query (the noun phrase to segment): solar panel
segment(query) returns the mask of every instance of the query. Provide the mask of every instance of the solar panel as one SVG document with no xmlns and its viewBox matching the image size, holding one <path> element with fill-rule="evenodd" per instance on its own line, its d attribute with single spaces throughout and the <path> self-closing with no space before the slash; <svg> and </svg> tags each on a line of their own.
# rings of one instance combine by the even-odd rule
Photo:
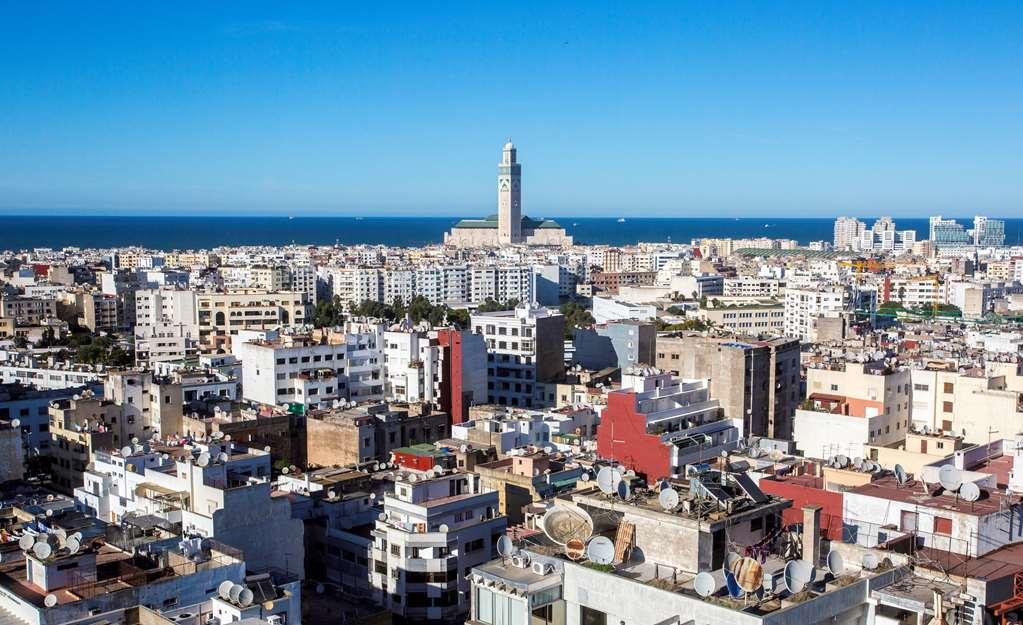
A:
<svg viewBox="0 0 1023 625">
<path fill-rule="evenodd" d="M 741 490 L 755 502 L 759 504 L 767 502 L 768 498 L 746 473 L 739 473 L 731 475 L 741 489 Z"/>
</svg>

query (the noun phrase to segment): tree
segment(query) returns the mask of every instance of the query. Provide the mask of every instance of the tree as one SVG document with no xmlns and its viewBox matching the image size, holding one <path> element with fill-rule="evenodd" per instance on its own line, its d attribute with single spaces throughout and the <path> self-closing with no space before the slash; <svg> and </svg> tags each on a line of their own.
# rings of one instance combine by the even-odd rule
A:
<svg viewBox="0 0 1023 625">
<path fill-rule="evenodd" d="M 338 296 L 334 296 L 334 299 L 318 301 L 314 309 L 312 317 L 312 324 L 316 328 L 332 327 L 342 325 L 344 321 L 343 306 Z"/>
<path fill-rule="evenodd" d="M 447 319 L 448 323 L 461 330 L 464 330 L 470 327 L 471 320 L 468 310 L 464 309 L 449 309 L 447 311 Z"/>
<path fill-rule="evenodd" d="M 564 302 L 559 308 L 565 320 L 565 337 L 569 339 L 573 337 L 575 328 L 590 327 L 596 322 L 589 310 L 576 302 L 572 301 Z"/>
<path fill-rule="evenodd" d="M 520 301 L 514 298 L 510 299 L 503 303 L 498 302 L 492 298 L 487 297 L 484 302 L 477 307 L 477 312 L 485 313 L 486 312 L 494 312 L 512 310 L 517 307 Z"/>
</svg>

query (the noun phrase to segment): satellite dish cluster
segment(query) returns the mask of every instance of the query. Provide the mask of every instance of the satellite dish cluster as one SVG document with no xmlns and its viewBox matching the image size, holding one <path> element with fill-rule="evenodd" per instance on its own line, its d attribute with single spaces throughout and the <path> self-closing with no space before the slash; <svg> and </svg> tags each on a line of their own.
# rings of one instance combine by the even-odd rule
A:
<svg viewBox="0 0 1023 625">
<path fill-rule="evenodd" d="M 827 462 L 828 466 L 833 468 L 842 469 L 853 470 L 870 473 L 878 473 L 884 470 L 880 464 L 858 457 L 850 458 L 842 454 L 838 454 L 830 457 Z"/>
<path fill-rule="evenodd" d="M 223 600 L 240 607 L 247 607 L 253 604 L 254 597 L 253 592 L 248 588 L 240 584 L 235 583 L 229 580 L 226 580 L 218 586 L 218 596 Z"/>
<path fill-rule="evenodd" d="M 83 537 L 79 531 L 69 535 L 65 530 L 59 528 L 50 531 L 38 532 L 27 531 L 21 535 L 18 541 L 19 548 L 26 553 L 31 553 L 37 560 L 47 560 L 52 557 L 63 555 L 72 555 L 77 553 L 81 550 Z"/>
</svg>

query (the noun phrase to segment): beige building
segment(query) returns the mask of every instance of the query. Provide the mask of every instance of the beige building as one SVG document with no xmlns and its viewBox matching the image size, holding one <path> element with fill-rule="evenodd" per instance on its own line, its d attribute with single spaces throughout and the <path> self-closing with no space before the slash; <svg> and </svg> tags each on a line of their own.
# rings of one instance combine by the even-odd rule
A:
<svg viewBox="0 0 1023 625">
<path fill-rule="evenodd" d="M 203 351 L 231 350 L 231 337 L 241 330 L 257 330 L 274 328 L 282 325 L 301 324 L 305 323 L 309 308 L 308 297 L 306 293 L 292 291 L 272 292 L 256 289 L 240 289 L 220 292 L 204 292 L 196 294 L 200 344 Z"/>
<path fill-rule="evenodd" d="M 740 304 L 723 304 L 719 305 L 709 302 L 707 307 L 701 307 L 697 314 L 698 318 L 718 328 L 734 332 L 750 334 L 758 334 L 767 333 L 780 335 L 784 333 L 785 313 L 784 303 L 772 300 L 751 300 Z"/>
<path fill-rule="evenodd" d="M 993 440 L 1011 438 L 1023 429 L 1023 376 L 1008 366 L 990 373 L 978 369 L 962 372 L 941 363 L 932 363 L 923 369 L 912 371 L 912 421 L 920 429 L 926 427 L 934 431 L 946 432 L 962 437 L 969 443 L 985 444 Z"/>
<path fill-rule="evenodd" d="M 558 223 L 551 220 L 537 220 L 521 214 L 521 165 L 517 160 L 517 150 L 510 140 L 503 148 L 501 162 L 498 167 L 498 213 L 482 219 L 472 219 L 460 220 L 444 238 L 444 244 L 456 247 L 496 247 L 515 244 L 567 247 L 572 245 L 572 239 Z"/>
<path fill-rule="evenodd" d="M 111 450 L 125 443 L 115 431 L 121 412 L 120 407 L 113 402 L 98 398 L 87 393 L 77 398 L 61 399 L 51 402 L 48 409 L 50 420 L 49 428 L 52 441 L 50 448 L 51 464 L 54 486 L 68 493 L 83 483 L 83 474 L 94 450 Z"/>
</svg>

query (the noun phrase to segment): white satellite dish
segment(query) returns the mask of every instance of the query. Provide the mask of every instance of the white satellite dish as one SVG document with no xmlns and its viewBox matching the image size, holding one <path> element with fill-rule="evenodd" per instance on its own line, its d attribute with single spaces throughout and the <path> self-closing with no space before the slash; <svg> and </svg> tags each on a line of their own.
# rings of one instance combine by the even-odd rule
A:
<svg viewBox="0 0 1023 625">
<path fill-rule="evenodd" d="M 218 594 L 220 598 L 226 600 L 230 600 L 230 591 L 234 583 L 229 580 L 224 580 L 218 587 Z"/>
<path fill-rule="evenodd" d="M 783 578 L 785 586 L 789 593 L 795 594 L 803 590 L 806 585 L 811 581 L 811 566 L 806 561 L 800 560 L 792 560 L 787 563 L 784 569 Z"/>
<path fill-rule="evenodd" d="M 50 593 L 45 596 L 44 601 L 44 606 L 48 608 L 52 608 L 58 604 L 58 597 L 54 594 Z"/>
<path fill-rule="evenodd" d="M 705 572 L 700 572 L 695 578 L 693 583 L 694 589 L 700 597 L 707 597 L 714 593 L 717 587 L 716 581 L 711 573 Z"/>
<path fill-rule="evenodd" d="M 197 465 L 201 467 L 205 467 L 209 464 L 210 460 L 210 456 L 208 452 L 203 452 L 198 455 L 197 461 Z"/>
<path fill-rule="evenodd" d="M 218 461 L 222 463 L 225 463 L 229 461 L 229 455 L 225 452 L 221 452 L 218 456 Z"/>
<path fill-rule="evenodd" d="M 590 481 L 591 477 L 589 473 L 584 473 L 580 475 L 580 480 L 584 482 L 586 482 Z"/>
<path fill-rule="evenodd" d="M 251 605 L 253 601 L 254 597 L 254 593 L 248 588 L 243 588 L 239 594 L 238 602 L 240 606 L 247 607 Z"/>
<path fill-rule="evenodd" d="M 837 468 L 845 468 L 849 465 L 849 460 L 847 456 L 839 454 L 841 455 L 836 456 L 836 460 Z"/>
<path fill-rule="evenodd" d="M 131 446 L 125 446 L 120 449 L 121 456 L 128 457 L 132 455 L 133 449 Z"/>
<path fill-rule="evenodd" d="M 677 491 L 671 488 L 667 488 L 659 493 L 658 500 L 659 505 L 666 511 L 674 510 L 679 504 L 680 499 Z"/>
<path fill-rule="evenodd" d="M 603 467 L 598 471 L 597 478 L 598 487 L 604 494 L 610 494 L 614 492 L 615 485 L 613 479 L 612 469 L 609 467 Z"/>
<path fill-rule="evenodd" d="M 33 535 L 25 533 L 20 537 L 18 542 L 20 547 L 23 551 L 27 551 L 33 548 L 33 546 L 35 543 L 35 539 Z"/>
<path fill-rule="evenodd" d="M 21 423 L 20 419 L 14 418 L 11 422 L 11 427 L 16 429 L 16 428 L 20 427 Z"/>
<path fill-rule="evenodd" d="M 868 570 L 874 570 L 878 567 L 879 561 L 877 556 L 873 553 L 865 553 L 862 558 L 862 565 L 863 569 Z"/>
<path fill-rule="evenodd" d="M 962 476 L 959 470 L 954 465 L 943 465 L 939 471 L 939 481 L 942 487 L 947 491 L 953 492 L 958 490 L 962 484 Z"/>
<path fill-rule="evenodd" d="M 67 538 L 65 543 L 65 547 L 70 554 L 75 554 L 80 550 L 81 546 L 80 539 L 73 535 Z"/>
<path fill-rule="evenodd" d="M 742 556 L 735 552 L 730 552 L 726 553 L 723 565 L 723 570 L 726 571 L 731 572 L 736 562 L 742 559 Z"/>
<path fill-rule="evenodd" d="M 960 496 L 966 501 L 971 502 L 977 501 L 980 497 L 981 491 L 978 485 L 973 482 L 964 482 L 959 491 Z"/>
<path fill-rule="evenodd" d="M 446 524 L 440 524 L 438 528 L 438 531 L 442 533 L 447 533 L 449 530 L 449 526 Z"/>
<path fill-rule="evenodd" d="M 48 558 L 52 555 L 52 547 L 46 542 L 36 542 L 33 546 L 32 550 L 35 557 L 41 560 L 44 560 Z"/>
<path fill-rule="evenodd" d="M 514 553 L 515 549 L 513 542 L 507 535 L 502 535 L 497 542 L 497 550 L 499 555 L 504 558 L 508 558 Z"/>
<path fill-rule="evenodd" d="M 609 538 L 602 536 L 598 536 L 591 539 L 586 546 L 586 557 L 592 562 L 596 564 L 610 564 L 613 562 L 615 550 L 614 544 Z"/>
<path fill-rule="evenodd" d="M 844 559 L 841 553 L 835 550 L 829 552 L 826 560 L 828 569 L 835 577 L 840 576 L 844 572 L 845 566 Z"/>
<path fill-rule="evenodd" d="M 132 445 L 136 445 L 139 443 L 139 439 L 137 437 L 133 437 L 131 440 Z"/>
<path fill-rule="evenodd" d="M 245 588 L 239 584 L 233 584 L 229 591 L 229 598 L 232 603 L 238 603 L 242 592 Z"/>
<path fill-rule="evenodd" d="M 281 469 L 281 473 L 286 475 L 287 474 L 289 473 L 289 467 L 284 467 Z"/>
<path fill-rule="evenodd" d="M 271 447 L 268 445 L 266 445 L 263 449 L 264 452 L 270 453 L 271 451 Z"/>
</svg>

